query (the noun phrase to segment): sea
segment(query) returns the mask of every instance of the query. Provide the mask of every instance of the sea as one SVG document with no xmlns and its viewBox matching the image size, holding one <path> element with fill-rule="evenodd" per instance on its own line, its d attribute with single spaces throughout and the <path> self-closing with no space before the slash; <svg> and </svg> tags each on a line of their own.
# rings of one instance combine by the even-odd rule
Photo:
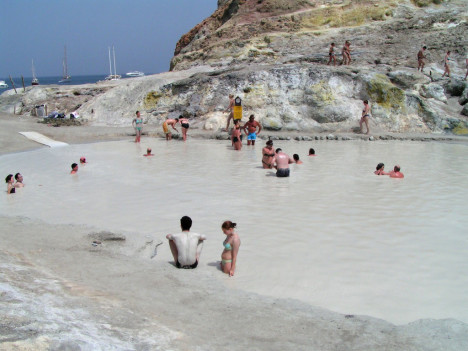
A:
<svg viewBox="0 0 468 351">
<path fill-rule="evenodd" d="M 40 85 L 52 85 L 56 84 L 65 85 L 76 85 L 94 83 L 104 80 L 108 74 L 103 74 L 101 75 L 92 75 L 72 76 L 71 81 L 66 83 L 58 83 L 62 78 L 61 76 L 57 76 L 37 77 L 39 81 Z M 22 87 L 22 81 L 21 77 L 12 77 L 15 87 Z M 9 86 L 8 90 L 9 89 L 13 88 L 9 77 L 2 77 L 0 80 L 3 80 Z M 25 86 L 31 86 L 32 77 L 24 77 L 24 82 Z M 128 79 L 133 77 L 127 77 L 124 75 L 122 75 L 122 79 Z"/>
</svg>

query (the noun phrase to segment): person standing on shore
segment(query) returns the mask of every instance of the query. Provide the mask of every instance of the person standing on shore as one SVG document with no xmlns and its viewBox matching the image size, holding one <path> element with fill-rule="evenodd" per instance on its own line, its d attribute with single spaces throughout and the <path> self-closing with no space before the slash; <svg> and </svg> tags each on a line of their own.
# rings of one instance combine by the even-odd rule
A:
<svg viewBox="0 0 468 351">
<path fill-rule="evenodd" d="M 235 150 L 241 150 L 242 148 L 241 132 L 241 128 L 239 124 L 239 120 L 234 120 L 234 128 L 231 134 L 231 138 L 232 144 Z"/>
<path fill-rule="evenodd" d="M 242 129 L 243 129 L 247 136 L 247 145 L 255 145 L 255 141 L 257 137 L 260 133 L 262 129 L 262 128 L 261 124 L 256 121 L 254 116 L 253 114 L 249 117 L 249 121 L 244 125 Z M 247 130 L 249 132 L 246 132 L 246 128 Z M 257 126 L 258 128 L 258 133 L 257 130 Z"/>
<path fill-rule="evenodd" d="M 183 141 L 186 141 L 187 137 L 187 132 L 189 128 L 189 120 L 181 115 L 180 117 L 179 115 L 179 121 L 181 125 Z"/>
<path fill-rule="evenodd" d="M 206 236 L 190 232 L 192 222 L 191 218 L 187 216 L 183 216 L 180 221 L 182 232 L 177 234 L 168 234 L 166 237 L 169 241 L 170 248 L 175 262 L 175 266 L 178 268 L 192 269 L 198 267 L 199 260 L 203 245 L 203 241 L 206 240 Z"/>
<path fill-rule="evenodd" d="M 264 169 L 269 169 L 273 168 L 275 153 L 273 149 L 273 141 L 269 139 L 266 143 L 266 145 L 262 150 L 262 165 Z"/>
<path fill-rule="evenodd" d="M 364 108 L 362 112 L 362 116 L 360 120 L 360 130 L 362 134 L 363 132 L 362 126 L 364 122 L 365 126 L 366 124 L 366 130 L 367 128 L 366 134 L 369 134 L 370 130 L 369 129 L 369 123 L 370 111 L 370 107 L 367 99 L 363 101 L 364 105 Z"/>
<path fill-rule="evenodd" d="M 20 188 L 24 187 L 23 178 L 23 177 L 20 173 L 16 173 L 15 175 L 15 179 L 16 181 L 14 185 L 15 188 Z"/>
<path fill-rule="evenodd" d="M 222 224 L 221 228 L 226 237 L 223 243 L 224 248 L 221 257 L 221 268 L 223 272 L 229 274 L 229 276 L 233 276 L 235 272 L 238 251 L 241 243 L 238 234 L 233 231 L 237 225 L 231 221 L 226 221 Z"/>
<path fill-rule="evenodd" d="M 295 161 L 289 157 L 286 153 L 282 152 L 282 148 L 277 148 L 276 150 L 276 154 L 274 159 L 275 165 L 274 167 L 277 169 L 276 176 L 279 177 L 289 177 L 290 173 L 289 164 L 295 163 Z"/>
<path fill-rule="evenodd" d="M 10 194 L 15 193 L 15 188 L 13 184 L 14 180 L 13 174 L 9 174 L 5 179 L 5 180 L 7 184 L 7 194 Z"/>
<path fill-rule="evenodd" d="M 450 69 L 449 64 L 451 51 L 447 51 L 447 52 L 444 59 L 444 72 L 442 76 L 443 78 L 447 73 L 447 75 L 450 79 Z"/>
<path fill-rule="evenodd" d="M 177 118 L 175 119 L 168 119 L 163 123 L 162 127 L 165 134 L 166 140 L 170 140 L 172 139 L 172 135 L 170 129 L 169 131 L 169 126 L 171 126 L 177 133 L 178 131 L 175 127 L 176 124 L 179 123 L 179 119 Z"/>
<path fill-rule="evenodd" d="M 140 116 L 140 112 L 138 111 L 136 111 L 136 117 L 133 119 L 132 124 L 132 125 L 135 129 L 136 134 L 135 143 L 139 143 L 140 141 L 142 128 L 143 126 L 143 120 Z"/>
<path fill-rule="evenodd" d="M 229 95 L 229 105 L 225 112 L 229 112 L 229 114 L 226 127 L 225 129 L 226 133 L 228 131 L 231 119 L 233 119 L 234 113 L 234 106 L 235 102 L 234 95 L 230 94 Z"/>
<path fill-rule="evenodd" d="M 420 69 L 422 73 L 423 71 L 423 69 L 425 65 L 425 61 L 424 61 L 426 57 L 425 53 L 426 47 L 427 46 L 423 46 L 419 51 L 417 55 L 418 63 L 418 72 Z"/>
<path fill-rule="evenodd" d="M 333 65 L 336 66 L 336 58 L 334 50 L 335 50 L 335 42 L 331 43 L 329 50 L 329 60 L 327 64 L 328 66 L 333 60 Z"/>
</svg>

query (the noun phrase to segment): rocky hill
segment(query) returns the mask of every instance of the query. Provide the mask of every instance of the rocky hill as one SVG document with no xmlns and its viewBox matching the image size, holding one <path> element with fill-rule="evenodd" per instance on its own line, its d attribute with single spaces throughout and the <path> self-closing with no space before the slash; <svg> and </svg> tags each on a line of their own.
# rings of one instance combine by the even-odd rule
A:
<svg viewBox="0 0 468 351">
<path fill-rule="evenodd" d="M 322 132 L 349 131 L 357 126 L 361 114 L 363 98 L 370 101 L 372 110 L 371 127 L 373 131 L 454 133 L 468 134 L 468 85 L 464 80 L 468 43 L 468 8 L 465 0 L 218 0 L 218 10 L 179 39 L 171 63 L 171 72 L 132 80 L 124 80 L 114 86 L 105 87 L 97 85 L 93 88 L 76 86 L 66 95 L 82 96 L 78 112 L 93 123 L 106 124 L 128 124 L 136 109 L 143 110 L 146 123 L 159 125 L 167 118 L 182 114 L 190 117 L 195 128 L 216 131 L 224 127 L 227 115 L 222 111 L 228 106 L 228 94 L 232 93 L 243 98 L 244 118 L 253 113 L 267 130 Z M 16 111 L 28 112 L 35 101 L 27 91 L 22 98 L 0 97 L 0 110 L 11 112 L 14 101 Z M 346 40 L 351 42 L 352 65 L 341 65 L 341 48 Z M 418 72 L 416 54 L 423 45 L 427 46 L 427 61 L 424 73 Z M 447 49 L 452 51 L 451 78 L 443 77 L 443 58 Z M 338 64 L 327 66 L 329 44 L 336 42 Z M 61 108 L 60 93 L 54 92 L 41 100 L 54 97 L 55 108 Z"/>
</svg>

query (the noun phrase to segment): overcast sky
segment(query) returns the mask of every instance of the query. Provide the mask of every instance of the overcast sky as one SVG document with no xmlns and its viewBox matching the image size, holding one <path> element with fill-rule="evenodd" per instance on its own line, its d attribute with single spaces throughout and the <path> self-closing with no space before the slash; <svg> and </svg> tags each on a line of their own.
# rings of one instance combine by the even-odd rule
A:
<svg viewBox="0 0 468 351">
<path fill-rule="evenodd" d="M 139 70 L 147 74 L 167 71 L 177 42 L 180 37 L 204 19 L 210 16 L 217 9 L 217 0 L 0 0 L 1 27 L 0 32 L 0 77 L 8 77 L 31 76 L 31 62 L 33 58 L 37 77 L 61 76 L 64 47 L 67 46 L 68 71 L 71 76 L 102 74 L 109 74 L 108 46 L 115 45 L 117 73 L 122 75 L 131 70 Z"/>
</svg>

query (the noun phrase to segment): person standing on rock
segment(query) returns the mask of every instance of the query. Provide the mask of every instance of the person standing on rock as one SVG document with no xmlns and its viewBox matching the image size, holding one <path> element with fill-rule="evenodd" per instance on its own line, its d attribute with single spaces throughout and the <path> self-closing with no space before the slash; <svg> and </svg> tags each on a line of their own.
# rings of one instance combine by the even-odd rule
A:
<svg viewBox="0 0 468 351">
<path fill-rule="evenodd" d="M 351 61 L 351 56 L 350 51 L 351 53 L 350 45 L 351 45 L 349 41 L 347 40 L 346 39 L 345 44 L 342 49 L 343 60 L 342 65 L 350 65 Z"/>
<path fill-rule="evenodd" d="M 262 129 L 262 127 L 255 119 L 254 115 L 253 114 L 249 117 L 249 121 L 242 127 L 247 136 L 247 145 L 255 145 L 255 141 L 257 137 L 260 133 Z M 258 133 L 257 130 L 257 126 L 258 128 Z"/>
<path fill-rule="evenodd" d="M 334 50 L 335 50 L 335 42 L 331 43 L 329 50 L 329 60 L 327 64 L 328 66 L 333 60 L 333 65 L 336 66 L 336 58 Z"/>
<path fill-rule="evenodd" d="M 360 130 L 362 134 L 363 132 L 362 126 L 363 122 L 366 126 L 366 130 L 367 128 L 366 134 L 369 134 L 370 130 L 369 129 L 370 108 L 368 101 L 369 100 L 365 100 L 363 101 L 364 105 L 364 108 L 362 112 L 362 116 L 360 120 Z"/>
<path fill-rule="evenodd" d="M 450 79 L 450 69 L 449 64 L 451 51 L 447 51 L 447 52 L 444 59 L 444 72 L 442 76 L 443 78 L 447 73 L 447 75 Z"/>
<path fill-rule="evenodd" d="M 274 160 L 276 170 L 277 168 L 276 176 L 279 177 L 289 177 L 290 173 L 289 164 L 292 164 L 296 162 L 285 153 L 284 152 L 283 153 L 281 148 L 277 148 L 276 150 L 276 154 Z"/>
<path fill-rule="evenodd" d="M 424 59 L 426 58 L 425 54 L 426 46 L 423 46 L 420 50 L 417 55 L 418 63 L 418 72 L 420 69 L 422 73 L 425 65 L 425 63 Z"/>
<path fill-rule="evenodd" d="M 135 143 L 139 143 L 140 141 L 143 124 L 143 120 L 140 116 L 140 112 L 138 111 L 136 111 L 136 117 L 133 119 L 132 124 L 132 125 L 135 129 L 136 134 Z"/>
<path fill-rule="evenodd" d="M 234 113 L 234 106 L 235 102 L 234 95 L 230 94 L 229 95 L 229 105 L 225 112 L 229 112 L 229 114 L 225 131 L 228 131 L 231 119 L 233 119 Z"/>
<path fill-rule="evenodd" d="M 175 119 L 168 119 L 163 123 L 162 127 L 165 134 L 166 140 L 170 140 L 172 139 L 172 135 L 169 129 L 169 126 L 171 126 L 177 133 L 178 131 L 175 127 L 176 124 L 179 123 L 179 119 L 177 118 Z"/>
</svg>

